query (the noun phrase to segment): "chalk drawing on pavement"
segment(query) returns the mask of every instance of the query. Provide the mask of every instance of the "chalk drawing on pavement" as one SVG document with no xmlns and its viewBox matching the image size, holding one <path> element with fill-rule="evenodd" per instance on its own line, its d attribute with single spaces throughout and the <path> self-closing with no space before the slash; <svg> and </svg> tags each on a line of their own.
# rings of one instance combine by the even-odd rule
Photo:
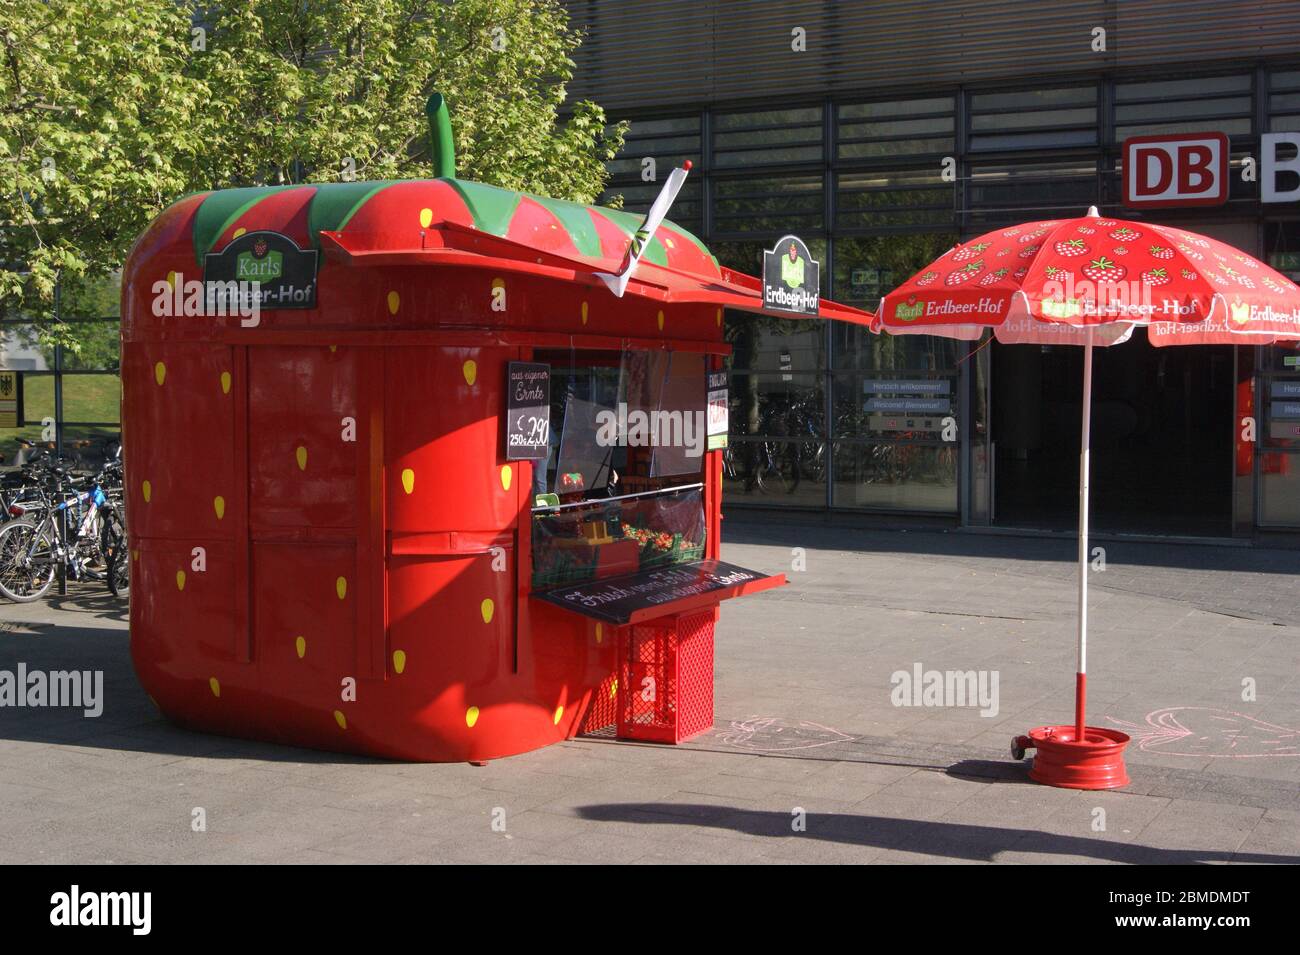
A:
<svg viewBox="0 0 1300 955">
<path fill-rule="evenodd" d="M 1108 717 L 1110 722 L 1130 735 L 1142 751 L 1180 756 L 1208 758 L 1259 758 L 1300 756 L 1300 730 L 1291 729 L 1228 710 L 1210 707 L 1182 706 L 1161 708 L 1146 715 L 1144 725 Z"/>
<path fill-rule="evenodd" d="M 850 741 L 855 738 L 832 728 L 814 722 L 773 717 L 754 716 L 741 721 L 732 721 L 729 729 L 719 734 L 718 739 L 722 743 L 744 749 L 766 752 L 780 752 L 815 748 Z"/>
</svg>

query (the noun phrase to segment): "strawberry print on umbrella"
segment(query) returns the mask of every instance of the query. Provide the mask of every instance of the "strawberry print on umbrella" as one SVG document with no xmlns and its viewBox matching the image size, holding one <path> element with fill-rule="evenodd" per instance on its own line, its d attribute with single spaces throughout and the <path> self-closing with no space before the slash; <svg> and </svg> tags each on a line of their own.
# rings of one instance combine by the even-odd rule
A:
<svg viewBox="0 0 1300 955">
<path fill-rule="evenodd" d="M 984 264 L 982 260 L 977 260 L 951 272 L 945 279 L 945 284 L 953 287 L 962 285 L 978 276 L 984 269 Z"/>
<path fill-rule="evenodd" d="M 1207 237 L 1151 223 L 1087 216 L 1074 219 L 1033 222 L 989 232 L 958 246 L 896 290 L 905 299 L 914 292 L 927 307 L 923 318 L 906 320 L 909 330 L 922 334 L 926 325 L 960 326 L 963 337 L 978 338 L 983 328 L 991 326 L 1002 341 L 1029 342 L 1037 335 L 1057 342 L 1071 340 L 1071 328 L 1040 329 L 1041 322 L 1059 322 L 1072 327 L 1094 326 L 1102 329 L 1095 343 L 1110 344 L 1126 339 L 1135 325 L 1150 326 L 1153 345 L 1240 342 L 1242 334 L 1261 344 L 1300 333 L 1300 312 L 1278 307 L 1278 295 L 1290 296 L 1298 290 L 1289 279 L 1237 249 Z M 876 324 L 890 326 L 891 316 L 881 313 Z"/>
<path fill-rule="evenodd" d="M 979 257 L 989 247 L 990 243 L 982 242 L 959 247 L 953 254 L 953 261 L 958 262 L 965 262 Z"/>
<path fill-rule="evenodd" d="M 1080 270 L 1083 276 L 1087 279 L 1097 283 L 1107 282 L 1112 283 L 1121 281 L 1127 273 L 1126 269 L 1113 260 L 1105 256 L 1101 256 L 1092 260 Z"/>
</svg>

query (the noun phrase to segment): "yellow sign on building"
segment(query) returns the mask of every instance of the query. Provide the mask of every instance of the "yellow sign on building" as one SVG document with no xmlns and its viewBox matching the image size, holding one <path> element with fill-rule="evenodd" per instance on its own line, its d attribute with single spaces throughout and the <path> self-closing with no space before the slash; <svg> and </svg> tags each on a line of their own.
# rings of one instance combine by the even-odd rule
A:
<svg viewBox="0 0 1300 955">
<path fill-rule="evenodd" d="M 22 390 L 21 372 L 15 371 L 0 371 L 0 429 L 14 429 L 19 427 L 21 422 L 21 404 Z"/>
</svg>

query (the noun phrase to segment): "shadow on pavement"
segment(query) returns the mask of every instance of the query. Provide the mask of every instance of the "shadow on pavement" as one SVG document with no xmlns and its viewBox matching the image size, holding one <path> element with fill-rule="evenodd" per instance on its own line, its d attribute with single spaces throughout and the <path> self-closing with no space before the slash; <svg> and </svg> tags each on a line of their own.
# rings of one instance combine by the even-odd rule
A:
<svg viewBox="0 0 1300 955">
<path fill-rule="evenodd" d="M 863 815 L 808 814 L 806 832 L 792 832 L 790 812 L 762 811 L 704 804 L 620 803 L 578 807 L 579 816 L 588 821 L 660 825 L 685 825 L 729 831 L 752 837 L 804 839 L 922 854 L 969 861 L 994 862 L 999 852 L 1033 853 L 1047 856 L 1084 857 L 1102 862 L 1141 864 L 1205 864 L 1221 862 L 1268 864 L 1296 864 L 1300 858 L 1295 856 L 1193 849 L 1168 849 L 1033 830 Z"/>
<path fill-rule="evenodd" d="M 129 623 L 128 603 L 126 599 L 114 597 L 110 592 L 83 592 L 61 596 L 54 594 L 46 598 L 45 603 L 51 610 L 85 614 L 89 614 L 95 618 L 119 622 L 125 624 Z"/>
<path fill-rule="evenodd" d="M 138 683 L 131 663 L 128 631 L 119 626 L 90 627 L 38 622 L 24 623 L 9 622 L 7 631 L 0 632 L 0 670 L 16 672 L 21 662 L 27 672 L 85 670 L 103 672 L 103 714 L 87 718 L 80 707 L 5 707 L 0 710 L 0 739 L 126 752 L 136 752 L 216 759 L 254 759 L 275 762 L 335 765 L 385 762 L 365 757 L 305 749 L 191 731 L 173 724 L 160 714 Z M 75 596 L 75 612 L 111 616 L 83 593 Z"/>
<path fill-rule="evenodd" d="M 1018 783 L 1036 786 L 1041 785 L 1028 779 L 1028 764 L 1021 762 L 969 759 L 960 761 L 944 769 L 949 776 L 967 781 L 983 783 Z"/>
<path fill-rule="evenodd" d="M 725 523 L 724 543 L 808 546 L 810 535 L 815 535 L 816 547 L 873 553 L 945 556 L 961 558 L 987 558 L 1072 564 L 1078 559 L 1075 535 L 1041 536 L 930 529 L 906 529 L 890 527 L 850 527 L 827 525 L 810 518 L 807 522 L 772 520 L 758 521 L 748 514 L 734 514 Z M 1124 565 L 1290 575 L 1300 573 L 1300 548 L 1259 546 L 1221 546 L 1174 538 L 1167 541 L 1093 533 L 1097 540 L 1123 540 L 1122 552 L 1116 550 L 1114 563 Z"/>
</svg>

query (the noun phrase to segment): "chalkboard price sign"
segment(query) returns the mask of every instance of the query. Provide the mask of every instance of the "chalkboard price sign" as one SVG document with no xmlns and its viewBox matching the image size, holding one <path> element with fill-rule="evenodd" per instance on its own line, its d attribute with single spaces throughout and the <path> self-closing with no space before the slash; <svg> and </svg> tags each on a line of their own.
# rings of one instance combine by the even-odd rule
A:
<svg viewBox="0 0 1300 955">
<path fill-rule="evenodd" d="M 544 460 L 548 457 L 550 424 L 550 366 L 542 363 L 510 362 L 507 369 L 506 460 Z"/>
</svg>

